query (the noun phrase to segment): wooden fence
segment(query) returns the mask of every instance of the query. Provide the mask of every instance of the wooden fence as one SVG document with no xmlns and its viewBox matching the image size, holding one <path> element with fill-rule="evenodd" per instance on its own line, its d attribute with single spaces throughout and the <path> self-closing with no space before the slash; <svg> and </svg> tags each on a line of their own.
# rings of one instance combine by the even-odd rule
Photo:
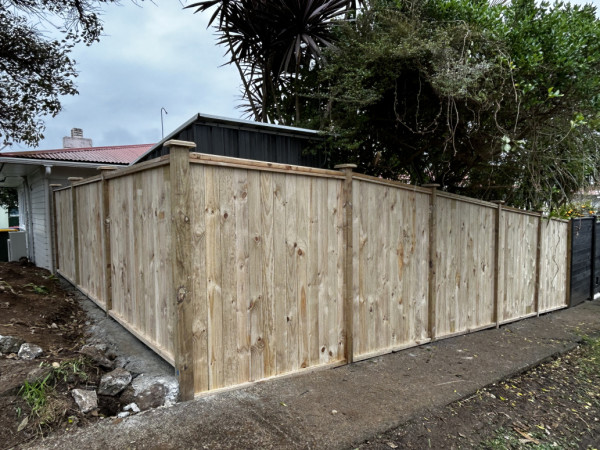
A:
<svg viewBox="0 0 600 450">
<path fill-rule="evenodd" d="M 251 161 L 188 152 L 191 144 L 172 140 L 170 156 L 82 181 L 54 191 L 57 271 L 175 367 L 183 400 L 199 393 L 316 367 L 333 366 L 512 321 L 567 306 L 567 222 L 542 218 L 539 214 L 445 193 L 432 188 L 411 186 L 354 173 L 349 165 L 334 171 Z"/>
</svg>

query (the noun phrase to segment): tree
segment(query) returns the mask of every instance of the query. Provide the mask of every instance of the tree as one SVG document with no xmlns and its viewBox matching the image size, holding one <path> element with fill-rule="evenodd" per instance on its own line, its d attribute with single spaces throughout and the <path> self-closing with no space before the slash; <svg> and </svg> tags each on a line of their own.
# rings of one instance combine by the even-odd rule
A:
<svg viewBox="0 0 600 450">
<path fill-rule="evenodd" d="M 208 0 L 190 4 L 187 8 L 195 8 L 197 13 L 215 8 L 208 25 L 215 24 L 219 38 L 218 42 L 226 47 L 231 63 L 236 65 L 244 87 L 243 94 L 246 112 L 257 121 L 290 124 L 299 121 L 301 113 L 300 100 L 297 94 L 302 82 L 302 73 L 320 64 L 320 57 L 323 49 L 330 46 L 335 20 L 349 14 L 356 4 L 350 0 L 315 0 L 309 1 L 287 0 Z M 291 108 L 285 107 L 284 103 L 291 104 Z"/>
<path fill-rule="evenodd" d="M 60 96 L 77 94 L 74 79 L 77 75 L 74 62 L 69 56 L 73 46 L 81 42 L 88 45 L 98 40 L 103 28 L 96 9 L 100 4 L 112 2 L 114 0 L 2 0 L 0 11 L 0 137 L 5 144 L 15 141 L 31 145 L 37 144 L 43 137 L 44 126 L 42 116 L 55 116 L 61 109 Z M 52 39 L 51 34 L 59 37 Z"/>
<path fill-rule="evenodd" d="M 9 212 L 14 209 L 18 209 L 18 197 L 16 189 L 12 188 L 0 188 L 0 207 L 4 207 Z"/>
<path fill-rule="evenodd" d="M 325 52 L 326 65 L 304 85 L 303 97 L 315 115 L 305 122 L 335 134 L 333 162 L 357 162 L 363 171 L 386 177 L 407 179 L 414 183 L 437 182 L 446 190 L 486 199 L 504 199 L 516 205 L 531 208 L 563 203 L 590 180 L 596 180 L 600 159 L 599 116 L 600 96 L 600 25 L 593 7 L 522 0 L 493 5 L 485 1 L 451 0 L 373 1 L 360 12 L 355 23 L 346 24 L 339 29 L 335 47 Z"/>
</svg>

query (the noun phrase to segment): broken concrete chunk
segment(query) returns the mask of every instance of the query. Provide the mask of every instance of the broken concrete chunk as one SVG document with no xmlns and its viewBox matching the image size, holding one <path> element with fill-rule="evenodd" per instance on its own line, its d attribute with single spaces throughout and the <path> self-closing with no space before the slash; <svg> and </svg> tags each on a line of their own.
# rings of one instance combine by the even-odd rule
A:
<svg viewBox="0 0 600 450">
<path fill-rule="evenodd" d="M 176 403 L 179 392 L 179 386 L 176 378 L 172 376 L 147 376 L 141 375 L 134 379 L 130 386 L 124 391 L 120 399 L 124 403 L 136 403 L 141 411 L 162 406 L 169 406 Z"/>
<path fill-rule="evenodd" d="M 42 348 L 34 344 L 27 343 L 23 343 L 18 351 L 18 358 L 26 360 L 32 360 L 44 354 Z"/>
<path fill-rule="evenodd" d="M 115 396 L 124 390 L 131 381 L 133 376 L 123 368 L 117 368 L 112 371 L 102 376 L 97 394 L 104 395 Z"/>
<path fill-rule="evenodd" d="M 10 336 L 4 336 L 0 335 L 0 353 L 17 353 L 22 345 L 25 341 L 21 338 Z"/>
<path fill-rule="evenodd" d="M 88 345 L 84 345 L 79 352 L 81 354 L 88 357 L 102 367 L 108 369 L 112 369 L 114 366 L 113 362 L 107 358 L 103 351 L 96 346 Z"/>
<path fill-rule="evenodd" d="M 140 412 L 140 409 L 136 403 L 131 403 L 123 407 L 123 410 L 126 411 L 130 411 L 134 413 L 136 413 Z"/>
<path fill-rule="evenodd" d="M 97 396 L 96 392 L 91 390 L 77 389 L 73 389 L 71 392 L 74 399 L 81 411 L 84 414 L 97 409 L 98 405 Z"/>
</svg>

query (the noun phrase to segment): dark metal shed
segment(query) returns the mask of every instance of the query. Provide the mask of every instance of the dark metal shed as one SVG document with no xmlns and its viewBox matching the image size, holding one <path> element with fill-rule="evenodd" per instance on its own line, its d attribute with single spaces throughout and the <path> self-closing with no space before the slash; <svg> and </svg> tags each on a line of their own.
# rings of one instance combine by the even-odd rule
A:
<svg viewBox="0 0 600 450">
<path fill-rule="evenodd" d="M 196 142 L 196 152 L 279 163 L 317 167 L 326 167 L 326 158 L 317 153 L 306 152 L 306 150 L 322 139 L 317 131 L 250 121 L 212 116 L 199 113 L 177 129 L 164 138 L 138 159 L 133 164 L 153 159 L 167 154 L 169 149 L 162 145 L 167 141 L 173 139 Z"/>
</svg>

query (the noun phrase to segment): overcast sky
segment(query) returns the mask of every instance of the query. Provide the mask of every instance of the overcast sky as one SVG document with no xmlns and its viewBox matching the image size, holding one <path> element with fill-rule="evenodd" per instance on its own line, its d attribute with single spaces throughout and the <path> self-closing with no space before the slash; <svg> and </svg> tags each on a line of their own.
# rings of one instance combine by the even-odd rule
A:
<svg viewBox="0 0 600 450">
<path fill-rule="evenodd" d="M 79 95 L 63 98 L 63 110 L 56 118 L 46 118 L 45 139 L 38 145 L 40 149 L 62 148 L 62 137 L 69 135 L 72 127 L 83 128 L 85 137 L 92 138 L 94 146 L 154 143 L 161 139 L 161 107 L 165 108 L 169 114 L 163 115 L 165 136 L 199 112 L 235 118 L 241 118 L 241 112 L 235 108 L 240 98 L 240 82 L 235 66 L 225 66 L 224 48 L 216 45 L 214 30 L 207 28 L 208 14 L 193 14 L 191 10 L 184 10 L 178 0 L 141 1 L 142 8 L 129 0 L 122 0 L 120 5 L 107 5 L 104 12 L 104 35 L 100 42 L 89 47 L 81 46 L 76 48 L 73 55 L 76 60 L 79 73 L 77 80 Z M 600 0 L 587 1 L 577 0 L 570 3 L 592 3 L 600 7 Z M 23 150 L 28 148 L 15 143 L 12 150 Z"/>
<path fill-rule="evenodd" d="M 214 30 L 206 28 L 209 16 L 205 14 L 193 14 L 192 10 L 183 10 L 178 0 L 158 0 L 141 2 L 142 7 L 136 5 L 130 0 L 122 0 L 121 5 L 108 5 L 103 13 L 104 35 L 99 42 L 89 47 L 79 46 L 73 52 L 79 74 L 76 81 L 80 95 L 63 98 L 63 110 L 57 117 L 46 119 L 45 139 L 39 145 L 40 149 L 62 148 L 62 137 L 70 134 L 71 127 L 83 128 L 84 137 L 92 138 L 94 146 L 153 143 L 161 139 L 161 107 L 165 108 L 169 114 L 163 114 L 165 136 L 199 112 L 208 114 L 239 118 L 242 112 L 235 108 L 240 98 L 239 79 L 236 69 L 231 66 L 220 67 L 226 61 L 223 47 L 217 46 Z M 13 150 L 26 149 L 23 145 L 14 144 Z"/>
</svg>

